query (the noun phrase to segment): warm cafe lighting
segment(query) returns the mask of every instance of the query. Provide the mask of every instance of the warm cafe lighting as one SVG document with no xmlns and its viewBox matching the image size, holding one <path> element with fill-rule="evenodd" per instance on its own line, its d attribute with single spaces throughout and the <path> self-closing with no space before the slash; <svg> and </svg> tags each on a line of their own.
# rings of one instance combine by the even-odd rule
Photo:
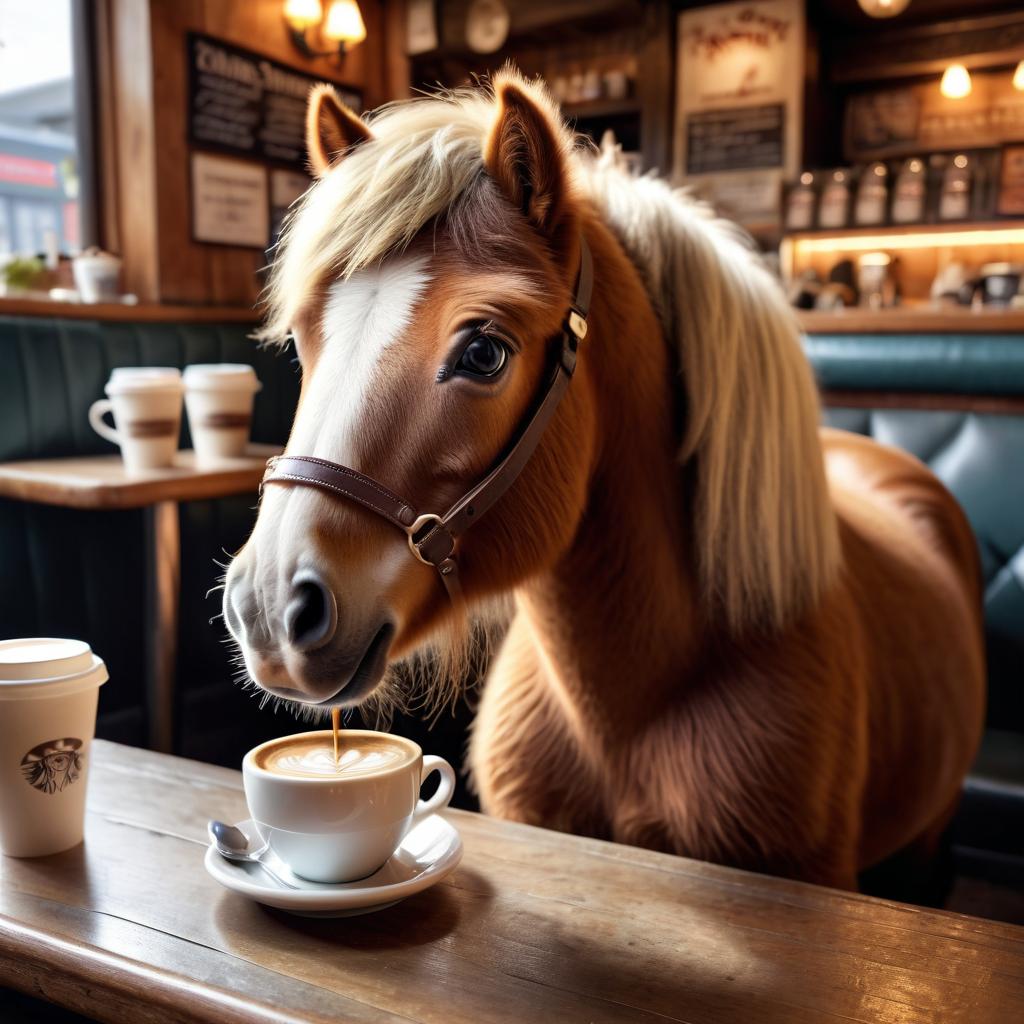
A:
<svg viewBox="0 0 1024 1024">
<path fill-rule="evenodd" d="M 952 99 L 959 99 L 967 97 L 972 92 L 972 84 L 969 72 L 963 64 L 952 64 L 946 68 L 941 81 L 940 89 L 943 96 Z"/>
<path fill-rule="evenodd" d="M 356 45 L 366 39 L 366 31 L 357 0 L 334 0 L 329 4 L 325 18 L 321 0 L 285 0 L 283 13 L 294 45 L 307 58 L 336 54 L 343 55 L 349 47 Z M 322 51 L 313 49 L 307 37 L 307 32 L 319 25 L 321 38 L 337 45 L 337 49 Z"/>
<path fill-rule="evenodd" d="M 353 46 L 364 40 L 366 36 L 366 29 L 356 0 L 334 0 L 328 11 L 326 20 L 321 34 L 327 39 Z"/>
<path fill-rule="evenodd" d="M 910 0 L 858 0 L 859 5 L 865 13 L 874 18 L 889 18 L 898 15 L 904 11 L 909 4 Z"/>
<path fill-rule="evenodd" d="M 1019 91 L 1024 91 L 1024 60 L 1021 60 L 1018 64 L 1015 70 L 1012 81 L 1013 87 Z"/>
<path fill-rule="evenodd" d="M 873 252 L 879 250 L 901 250 L 941 248 L 953 246 L 988 246 L 1024 244 L 1024 228 L 1017 227 L 918 232 L 911 231 L 904 234 L 888 234 L 883 236 L 870 234 L 842 236 L 816 236 L 812 238 L 795 238 L 791 241 L 799 254 L 854 252 Z"/>
<path fill-rule="evenodd" d="M 289 25 L 300 32 L 320 23 L 323 18 L 323 13 L 321 0 L 286 0 L 284 8 L 284 16 Z"/>
</svg>

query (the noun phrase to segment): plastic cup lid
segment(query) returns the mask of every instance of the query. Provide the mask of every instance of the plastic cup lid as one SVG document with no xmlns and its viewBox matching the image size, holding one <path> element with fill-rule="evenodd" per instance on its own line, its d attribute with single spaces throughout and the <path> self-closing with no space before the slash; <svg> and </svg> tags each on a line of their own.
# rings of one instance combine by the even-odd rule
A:
<svg viewBox="0 0 1024 1024">
<path fill-rule="evenodd" d="M 181 371 L 174 367 L 117 367 L 112 370 L 110 380 L 105 388 L 107 395 L 143 390 L 181 390 L 182 386 Z"/>
<path fill-rule="evenodd" d="M 261 389 L 261 385 L 252 366 L 245 364 L 221 363 L 217 364 L 192 364 L 186 367 L 183 376 L 185 387 L 194 390 L 246 390 L 255 392 Z"/>
<path fill-rule="evenodd" d="M 57 684 L 70 684 L 71 689 L 100 684 L 108 679 L 104 662 L 93 653 L 88 643 L 78 640 L 51 638 L 27 638 L 0 641 L 0 698 L 44 686 L 48 688 Z"/>
</svg>

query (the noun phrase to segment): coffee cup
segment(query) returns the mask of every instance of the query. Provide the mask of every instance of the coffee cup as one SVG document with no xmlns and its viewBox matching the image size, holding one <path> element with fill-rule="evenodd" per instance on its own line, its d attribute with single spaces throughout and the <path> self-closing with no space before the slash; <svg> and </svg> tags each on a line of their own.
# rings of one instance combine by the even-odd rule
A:
<svg viewBox="0 0 1024 1024">
<path fill-rule="evenodd" d="M 186 367 L 184 374 L 185 400 L 193 446 L 199 462 L 208 463 L 227 458 L 235 458 L 244 454 L 250 435 L 254 396 L 262 388 L 253 368 L 249 364 L 196 364 Z"/>
<path fill-rule="evenodd" d="M 0 640 L 0 849 L 9 856 L 34 857 L 60 852 L 82 842 L 88 768 L 95 727 L 98 689 L 109 678 L 104 664 L 84 641 L 47 638 Z"/>
<path fill-rule="evenodd" d="M 89 411 L 89 423 L 98 434 L 120 447 L 126 469 L 131 472 L 170 466 L 178 446 L 182 401 L 182 384 L 180 370 L 169 367 L 122 367 L 114 370 L 105 388 L 108 398 L 95 401 Z M 113 414 L 115 427 L 108 426 L 104 418 L 107 413 Z"/>
<path fill-rule="evenodd" d="M 416 742 L 394 735 L 370 731 L 344 729 L 341 733 L 339 756 L 335 762 L 332 731 L 309 732 L 271 740 L 248 751 L 242 765 L 244 791 L 254 825 L 264 843 L 297 875 L 316 882 L 340 883 L 367 877 L 382 867 L 417 823 L 448 805 L 454 791 L 455 773 L 443 758 L 424 754 Z M 428 801 L 418 799 L 422 782 L 435 770 L 442 777 L 437 791 Z"/>
</svg>

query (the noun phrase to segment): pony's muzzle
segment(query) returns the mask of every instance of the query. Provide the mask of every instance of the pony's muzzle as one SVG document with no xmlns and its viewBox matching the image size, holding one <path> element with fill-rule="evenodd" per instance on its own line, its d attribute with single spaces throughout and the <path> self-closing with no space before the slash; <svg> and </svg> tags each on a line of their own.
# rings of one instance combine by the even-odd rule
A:
<svg viewBox="0 0 1024 1024">
<path fill-rule="evenodd" d="M 329 643 L 337 630 L 338 620 L 337 604 L 333 592 L 315 570 L 307 568 L 296 573 L 291 584 L 291 595 L 284 610 L 284 632 L 290 647 L 305 654 L 318 649 Z"/>
</svg>

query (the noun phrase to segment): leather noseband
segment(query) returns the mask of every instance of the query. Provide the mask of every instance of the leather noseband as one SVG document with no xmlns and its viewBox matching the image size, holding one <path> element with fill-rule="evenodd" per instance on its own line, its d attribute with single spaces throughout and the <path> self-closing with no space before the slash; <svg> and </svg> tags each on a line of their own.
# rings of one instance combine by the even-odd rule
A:
<svg viewBox="0 0 1024 1024">
<path fill-rule="evenodd" d="M 593 287 L 593 263 L 587 241 L 581 236 L 576 292 L 558 335 L 557 354 L 548 380 L 530 416 L 522 424 L 514 441 L 487 475 L 443 514 L 420 513 L 415 507 L 372 478 L 334 462 L 310 456 L 283 455 L 269 459 L 261 486 L 271 483 L 308 485 L 356 502 L 385 519 L 406 533 L 410 551 L 418 560 L 437 569 L 452 602 L 462 601 L 457 560 L 457 539 L 498 501 L 520 474 L 534 452 L 575 371 L 578 346 L 587 334 L 587 319 Z"/>
</svg>

